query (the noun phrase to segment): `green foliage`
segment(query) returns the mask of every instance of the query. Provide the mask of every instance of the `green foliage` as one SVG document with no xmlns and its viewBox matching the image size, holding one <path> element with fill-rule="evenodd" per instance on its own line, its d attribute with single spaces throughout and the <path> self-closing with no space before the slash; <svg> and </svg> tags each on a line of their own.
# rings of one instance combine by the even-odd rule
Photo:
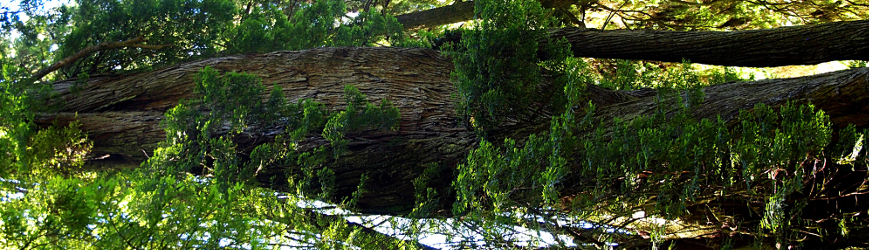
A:
<svg viewBox="0 0 869 250">
<path fill-rule="evenodd" d="M 544 88 L 559 90 L 563 88 L 564 83 L 559 81 L 546 87 L 540 84 L 543 69 L 555 71 L 565 68 L 563 61 L 569 54 L 569 47 L 562 39 L 547 47 L 545 51 L 551 57 L 542 62 L 538 59 L 538 41 L 547 37 L 546 29 L 551 22 L 546 17 L 543 9 L 537 1 L 513 0 L 476 1 L 475 10 L 482 21 L 471 30 L 463 31 L 461 43 L 454 46 L 451 54 L 456 68 L 451 74 L 457 88 L 457 108 L 460 115 L 472 118 L 470 124 L 484 132 L 502 121 L 508 116 L 524 120 L 534 115 L 527 107 L 532 104 L 532 100 L 552 97 L 552 105 L 560 108 L 564 101 L 557 96 L 546 96 Z"/>
<path fill-rule="evenodd" d="M 527 31 L 526 26 L 514 25 L 527 19 L 518 18 L 488 22 L 484 6 L 480 28 L 463 33 L 462 45 L 453 50 L 460 112 L 473 118 L 475 127 L 488 129 L 509 117 L 522 117 L 521 110 L 531 110 L 526 106 L 513 106 L 530 95 L 516 96 L 512 94 L 532 92 L 528 87 L 540 81 L 540 67 L 562 73 L 558 83 L 565 91 L 561 115 L 553 117 L 549 132 L 523 138 L 521 144 L 509 137 L 499 146 L 483 140 L 456 169 L 456 178 L 452 184 L 456 191 L 453 213 L 467 223 L 474 223 L 490 229 L 479 233 L 488 243 L 501 242 L 499 223 L 526 226 L 534 230 L 558 231 L 560 223 L 527 225 L 528 216 L 546 218 L 561 214 L 573 219 L 616 228 L 640 228 L 651 232 L 652 241 L 661 241 L 666 233 L 663 225 L 636 225 L 631 219 L 639 212 L 643 218 L 681 219 L 699 214 L 714 217 L 716 222 L 725 225 L 753 226 L 757 239 L 776 239 L 780 244 L 797 245 L 799 230 L 822 234 L 818 223 L 798 219 L 808 198 L 798 196 L 815 177 L 807 167 L 823 159 L 832 133 L 829 118 L 809 105 L 786 104 L 777 112 L 762 104 L 740 115 L 740 126 L 732 128 L 722 120 L 696 120 L 690 115 L 694 107 L 704 101 L 703 86 L 742 80 L 738 71 L 727 67 L 701 74 L 686 62 L 666 67 L 616 59 L 613 71 L 595 77 L 586 65 L 574 59 L 536 63 L 536 45 L 523 50 L 519 43 L 497 47 L 515 41 L 510 32 Z M 657 89 L 655 115 L 635 118 L 628 122 L 618 120 L 596 124 L 591 119 L 594 107 L 583 108 L 582 86 L 596 82 L 603 87 L 625 90 L 653 87 Z M 861 151 L 856 146 L 862 136 L 852 130 L 844 130 L 843 139 L 849 143 L 834 150 L 852 160 Z M 734 203 L 751 204 L 747 214 L 719 208 Z M 602 229 L 591 230 L 596 237 L 615 238 L 620 236 Z M 425 190 L 417 186 L 418 200 L 426 201 Z M 583 110 L 587 111 L 584 119 L 573 118 Z M 511 9 L 494 13 L 513 13 L 518 11 Z M 575 195 L 565 198 L 565 190 Z M 588 132 L 591 136 L 575 137 Z"/>
<path fill-rule="evenodd" d="M 258 77 L 249 74 L 231 73 L 222 76 L 214 69 L 207 67 L 196 76 L 196 92 L 202 98 L 183 103 L 168 111 L 164 123 L 167 133 L 167 140 L 163 149 L 159 149 L 152 161 L 152 165 L 165 167 L 173 166 L 166 171 L 190 171 L 195 168 L 200 170 L 202 175 L 211 175 L 228 182 L 240 181 L 245 182 L 252 181 L 256 171 L 256 166 L 241 163 L 237 158 L 234 144 L 230 139 L 234 135 L 244 132 L 251 126 L 270 126 L 266 119 L 288 111 L 284 106 L 284 101 L 281 95 L 273 93 L 268 101 L 262 102 L 262 96 L 265 89 Z M 212 135 L 229 131 L 229 135 L 222 137 Z M 163 157 L 179 157 L 179 162 L 172 161 Z M 274 90 L 279 93 L 279 87 Z"/>
<path fill-rule="evenodd" d="M 85 155 L 90 151 L 91 144 L 87 141 L 87 137 L 79 128 L 79 124 L 74 122 L 62 127 L 57 124 L 41 130 L 37 129 L 33 122 L 38 112 L 50 111 L 50 107 L 46 107 L 44 103 L 49 96 L 51 86 L 46 84 L 37 84 L 21 79 L 26 77 L 27 71 L 10 63 L 4 55 L 0 60 L 1 67 L 0 72 L 0 157 L 0 178 L 27 178 L 39 176 L 68 175 L 83 165 Z"/>
<path fill-rule="evenodd" d="M 755 79 L 753 73 L 747 78 L 743 78 L 738 70 L 731 67 L 723 67 L 699 72 L 688 60 L 678 64 L 658 63 L 663 65 L 654 64 L 649 62 L 617 59 L 615 60 L 597 59 L 600 73 L 600 79 L 598 85 L 604 87 L 616 90 L 633 90 L 645 88 L 687 89 L 736 81 L 750 81 Z"/>
<path fill-rule="evenodd" d="M 310 153 L 298 154 L 297 143 L 318 131 L 335 136 L 333 140 L 343 140 L 343 134 L 396 128 L 399 116 L 397 109 L 384 99 L 379 107 L 368 103 L 360 92 L 351 86 L 346 87 L 348 110 L 329 115 L 321 104 L 309 100 L 287 105 L 279 87 L 275 86 L 268 98 L 262 98 L 266 90 L 257 76 L 240 73 L 221 74 L 212 68 L 205 68 L 196 77 L 198 99 L 186 101 L 166 113 L 167 138 L 144 165 L 136 170 L 89 173 L 78 170 L 90 145 L 75 123 L 63 128 L 50 128 L 31 133 L 30 125 L 24 124 L 22 151 L 14 151 L 16 144 L 4 145 L 3 155 L 13 156 L 10 164 L 35 167 L 28 176 L 4 164 L 2 179 L 0 205 L 0 244 L 23 249 L 48 248 L 101 249 L 123 246 L 152 249 L 269 249 L 272 242 L 303 241 L 326 247 L 337 247 L 346 244 L 384 244 L 347 225 L 343 218 L 319 215 L 293 205 L 298 201 L 279 200 L 272 191 L 258 188 L 254 180 L 259 171 L 271 166 L 325 160 L 301 168 L 311 173 L 301 182 L 316 182 L 323 198 L 332 196 L 335 172 L 324 166 L 327 152 L 323 146 Z M 244 157 L 232 140 L 233 136 L 275 126 L 285 126 L 285 134 L 271 143 L 262 144 Z M 4 96 L 3 100 L 16 106 L 4 106 L 3 132 L 15 130 L 6 125 L 15 114 L 32 116 L 32 112 L 14 98 Z M 365 179 L 364 175 L 357 190 L 345 205 L 351 206 L 362 196 Z M 288 228 L 299 230 L 292 240 L 281 238 Z M 13 133 L 4 133 L 0 139 L 14 142 Z M 25 178 L 37 174 L 43 178 Z"/>
<path fill-rule="evenodd" d="M 92 74 L 114 70 L 142 69 L 216 55 L 217 49 L 214 44 L 224 29 L 230 25 L 236 11 L 232 2 L 225 0 L 205 0 L 197 1 L 175 0 L 80 0 L 71 17 L 75 25 L 63 39 L 58 50 L 55 54 L 55 62 L 72 55 L 87 47 L 104 42 L 118 42 L 141 37 L 147 40 L 141 44 L 170 46 L 157 50 L 142 48 L 131 48 L 97 52 L 63 69 L 63 74 L 69 77 L 84 73 Z"/>
<path fill-rule="evenodd" d="M 806 204 L 805 187 L 818 173 L 812 168 L 830 142 L 832 132 L 829 119 L 822 111 L 816 111 L 813 106 L 788 103 L 777 112 L 761 103 L 749 112 L 742 112 L 739 117 L 740 125 L 731 130 L 723 121 L 695 120 L 690 117 L 690 109 L 680 109 L 672 115 L 662 112 L 650 117 L 637 118 L 629 122 L 616 120 L 610 125 L 599 124 L 592 138 L 573 138 L 570 132 L 588 128 L 588 120 L 570 120 L 563 116 L 554 119 L 551 131 L 545 137 L 531 135 L 521 147 L 508 138 L 501 149 L 485 141 L 469 155 L 467 163 L 459 166 L 456 180 L 452 185 L 458 190 L 453 212 L 459 214 L 474 213 L 473 218 L 492 220 L 494 215 L 502 214 L 520 207 L 540 216 L 546 216 L 536 208 L 556 206 L 567 207 L 583 220 L 593 222 L 603 217 L 606 222 L 610 216 L 629 218 L 639 211 L 645 212 L 645 217 L 675 219 L 702 211 L 710 212 L 727 223 L 749 223 L 745 215 L 723 210 L 697 210 L 696 204 L 719 206 L 728 202 L 759 203 L 759 234 L 776 238 L 780 244 L 794 244 L 799 240 L 796 231 L 816 228 L 816 223 L 800 219 L 801 210 Z M 843 157 L 853 159 L 861 151 L 855 147 L 865 134 L 856 134 L 852 128 L 844 131 Z M 579 195 L 560 203 L 553 197 L 564 197 L 547 191 L 548 186 L 558 186 L 557 190 L 568 189 Z M 564 174 L 569 171 L 583 179 L 564 180 Z"/>
<path fill-rule="evenodd" d="M 1 172 L 3 176 L 7 176 L 16 169 L 23 169 L 28 167 L 25 159 L 20 159 L 27 156 L 26 150 L 27 142 L 33 125 L 28 122 L 35 114 L 30 111 L 31 101 L 31 97 L 25 93 L 22 89 L 7 78 L 0 81 L 0 91 L 2 91 L 2 95 L 0 95 L 0 151 L 3 157 L 0 157 L 0 163 L 3 166 Z M 3 78 L 7 77 L 6 71 L 7 66 L 4 62 L 3 67 Z"/>
<path fill-rule="evenodd" d="M 439 199 L 437 191 L 429 186 L 433 185 L 433 179 L 440 177 L 439 171 L 443 168 L 436 163 L 428 163 L 423 173 L 413 180 L 414 192 L 416 199 L 415 206 L 412 211 L 407 217 L 414 218 L 425 218 L 429 216 L 434 212 Z M 410 227 L 418 232 L 417 224 L 415 224 Z"/>
<path fill-rule="evenodd" d="M 15 75 L 20 74 L 25 77 L 5 78 L 8 79 L 25 79 L 36 70 L 46 67 L 51 64 L 56 47 L 62 37 L 69 32 L 72 9 L 66 6 L 61 6 L 49 9 L 40 5 L 42 1 L 32 0 L 21 0 L 18 11 L 0 11 L 0 27 L 3 31 L 0 37 L 0 51 L 4 61 L 8 62 L 10 67 L 15 69 L 8 69 L 7 74 Z M 0 9 L 11 6 L 3 4 Z"/>
<path fill-rule="evenodd" d="M 329 166 L 348 149 L 348 135 L 397 129 L 400 113 L 387 99 L 372 105 L 360 91 L 349 85 L 345 87 L 346 110 L 330 113 L 323 104 L 308 100 L 288 104 L 279 86 L 263 86 L 255 75 L 204 69 L 196 76 L 197 99 L 182 102 L 166 114 L 167 139 L 142 168 L 132 171 L 86 172 L 80 168 L 91 145 L 77 123 L 38 130 L 32 122 L 48 95 L 49 86 L 24 81 L 33 71 L 91 45 L 143 37 L 146 45 L 172 45 L 160 50 L 133 48 L 98 52 L 64 69 L 65 76 L 80 76 L 77 87 L 92 73 L 153 68 L 187 60 L 231 53 L 252 53 L 331 46 L 425 46 L 433 34 L 421 29 L 416 40 L 406 38 L 395 18 L 381 13 L 401 13 L 419 6 L 443 5 L 432 0 L 386 3 L 350 18 L 345 12 L 362 9 L 361 3 L 327 0 L 302 3 L 277 1 L 81 0 L 78 6 L 41 15 L 28 8 L 29 21 L 16 20 L 7 13 L 0 13 L 1 28 L 15 27 L 21 37 L 0 42 L 2 70 L 0 89 L 0 245 L 24 249 L 102 249 L 123 247 L 158 249 L 263 249 L 289 242 L 312 248 L 414 248 L 398 240 L 376 235 L 341 218 L 295 206 L 311 200 L 299 200 L 294 194 L 316 199 L 335 197 L 338 174 Z M 452 47 L 459 112 L 483 133 L 506 123 L 523 123 L 540 114 L 553 115 L 548 132 L 492 143 L 485 138 L 456 169 L 453 229 L 471 224 L 473 237 L 482 236 L 486 245 L 468 241 L 458 244 L 467 247 L 516 248 L 515 239 L 505 235 L 519 225 L 535 231 L 530 244 L 539 243 L 544 231 L 557 232 L 563 228 L 562 218 L 596 225 L 576 241 L 597 238 L 596 247 L 621 235 L 615 229 L 633 228 L 648 231 L 653 243 L 667 238 L 664 226 L 634 224 L 635 215 L 642 211 L 642 219 L 692 220 L 701 217 L 722 233 L 744 233 L 786 245 L 798 245 L 802 234 L 861 236 L 860 212 L 844 212 L 822 220 L 805 219 L 808 198 L 826 197 L 825 182 L 839 177 L 817 167 L 826 156 L 840 163 L 866 164 L 866 133 L 851 126 L 833 133 L 828 117 L 810 105 L 757 106 L 740 114 L 737 124 L 691 118 L 691 110 L 704 99 L 700 86 L 740 80 L 739 73 L 731 68 L 704 74 L 687 64 L 664 66 L 616 59 L 611 71 L 594 77 L 583 60 L 568 57 L 566 45 L 557 43 L 541 51 L 537 42 L 547 35 L 546 29 L 556 25 L 548 16 L 569 16 L 544 10 L 537 1 L 476 1 L 480 23 L 464 33 L 463 42 Z M 844 20 L 866 14 L 845 3 L 774 3 L 780 14 L 750 2 L 717 1 L 691 4 L 674 2 L 649 1 L 619 4 L 620 17 L 633 27 L 688 30 L 771 27 L 778 23 Z M 585 104 L 584 86 L 594 84 L 619 90 L 658 87 L 656 114 L 627 121 L 593 121 L 594 106 Z M 439 200 L 451 197 L 430 187 L 447 166 L 432 163 L 413 182 L 417 203 L 410 217 L 434 216 Z M 289 165 L 291 196 L 277 198 L 273 190 L 259 189 L 261 173 Z M 233 140 L 242 137 L 261 139 L 276 127 L 284 132 L 250 150 L 240 147 Z M 364 195 L 368 177 L 363 174 L 356 191 L 339 205 L 350 208 Z M 313 137 L 329 140 L 329 144 L 311 149 L 298 146 Z M 426 229 L 415 220 L 403 232 L 413 238 Z M 593 2 L 578 9 L 597 9 L 612 2 Z M 835 232 L 825 231 L 824 220 L 835 222 Z M 558 80 L 540 84 L 546 74 Z M 854 61 L 850 67 L 864 67 L 866 62 Z M 828 147 L 835 133 L 839 143 Z M 27 7 L 39 1 L 23 1 Z"/>
<path fill-rule="evenodd" d="M 355 17 L 348 19 L 344 17 L 347 12 L 344 1 L 336 0 L 320 0 L 303 7 L 289 17 L 276 6 L 268 5 L 262 9 L 254 9 L 250 15 L 244 17 L 243 22 L 229 31 L 226 52 L 231 54 L 257 52 L 261 53 L 279 50 L 296 50 L 323 47 L 354 46 L 371 46 L 377 44 L 383 36 L 388 40 L 394 43 L 402 41 L 403 35 L 401 24 L 392 16 L 383 15 L 376 11 L 361 12 Z"/>
<path fill-rule="evenodd" d="M 6 246 L 21 249 L 102 249 L 123 247 L 151 249 L 190 249 L 194 248 L 259 249 L 270 249 L 260 236 L 280 232 L 286 226 L 276 222 L 258 219 L 256 215 L 280 211 L 268 211 L 264 209 L 278 205 L 279 201 L 259 190 L 237 185 L 221 193 L 215 185 L 189 175 L 178 178 L 174 176 L 148 176 L 149 172 L 135 172 L 128 175 L 99 175 L 93 181 L 77 178 L 54 178 L 40 181 L 38 185 L 34 183 L 19 184 L 27 187 L 27 194 L 21 198 L 3 201 L 0 240 Z"/>
<path fill-rule="evenodd" d="M 856 127 L 852 124 L 850 124 L 844 129 L 838 130 L 838 142 L 834 147 L 830 148 L 824 153 L 831 155 L 835 158 L 838 159 L 840 164 L 859 164 L 858 158 L 865 150 L 866 146 L 865 141 L 867 140 L 866 136 L 869 135 L 869 130 L 865 129 L 862 133 L 857 133 Z"/>
<path fill-rule="evenodd" d="M 865 61 L 858 60 L 855 60 L 847 62 L 846 66 L 847 66 L 850 68 L 858 68 L 867 67 L 868 64 L 869 66 L 869 62 Z"/>
<path fill-rule="evenodd" d="M 52 61 L 57 61 L 70 56 L 88 47 L 103 43 L 119 42 L 139 38 L 144 39 L 131 47 L 97 51 L 61 70 L 65 77 L 122 70 L 141 70 L 219 55 L 246 53 L 261 53 L 279 50 L 297 50 L 321 47 L 390 45 L 395 46 L 418 46 L 425 45 L 418 40 L 405 38 L 401 24 L 393 17 L 377 11 L 360 12 L 354 17 L 348 18 L 344 1 L 334 0 L 323 0 L 306 3 L 286 5 L 275 2 L 247 2 L 239 5 L 229 0 L 202 0 L 198 1 L 164 0 L 130 1 L 124 0 L 79 0 L 77 8 L 64 8 L 41 25 L 51 25 L 55 40 L 44 40 L 42 47 L 50 47 L 52 43 L 60 45 Z"/>
<path fill-rule="evenodd" d="M 225 122 L 232 124 L 231 130 L 237 134 L 254 122 L 258 122 L 263 119 L 265 115 L 277 111 L 278 106 L 268 106 L 268 104 L 276 105 L 280 103 L 269 102 L 264 105 L 259 98 L 265 91 L 265 87 L 260 83 L 260 79 L 256 75 L 231 72 L 220 78 L 218 71 L 212 68 L 206 67 L 195 77 L 196 87 L 195 92 L 201 96 L 200 110 L 209 110 L 209 120 L 205 121 L 205 125 L 221 125 Z M 283 101 L 279 99 L 275 102 Z M 207 128 L 205 130 L 214 131 Z"/>
<path fill-rule="evenodd" d="M 398 110 L 386 99 L 382 100 L 380 106 L 376 106 L 366 101 L 366 96 L 350 85 L 345 85 L 345 100 L 347 104 L 346 110 L 334 114 L 330 116 L 323 130 L 323 137 L 329 140 L 332 144 L 336 159 L 344 149 L 347 142 L 343 137 L 349 132 L 367 130 L 397 130 L 400 117 Z"/>
<path fill-rule="evenodd" d="M 62 127 L 55 125 L 38 131 L 36 134 L 29 138 L 27 154 L 30 158 L 27 165 L 31 166 L 30 172 L 39 175 L 42 171 L 46 174 L 60 174 L 66 176 L 78 171 L 80 167 L 84 164 L 85 157 L 90 151 L 92 144 L 87 140 L 87 136 L 80 130 L 80 124 L 77 122 L 72 122 L 66 127 Z"/>
<path fill-rule="evenodd" d="M 432 31 L 424 29 L 419 29 L 415 33 L 407 34 L 404 39 L 396 41 L 393 45 L 399 47 L 433 48 L 439 38 L 445 30 L 434 30 Z"/>
<path fill-rule="evenodd" d="M 301 172 L 299 178 L 290 175 L 290 186 L 298 183 L 298 193 L 313 198 L 331 198 L 334 191 L 335 174 L 327 165 L 329 151 L 337 158 L 346 142 L 343 135 L 356 132 L 395 129 L 398 124 L 399 114 L 397 109 L 384 99 L 379 107 L 368 103 L 363 95 L 354 87 L 348 85 L 345 89 L 346 110 L 330 114 L 325 111 L 323 104 L 304 99 L 296 104 L 287 104 L 279 87 L 275 85 L 268 100 L 261 101 L 265 90 L 258 77 L 249 74 L 237 73 L 219 74 L 215 69 L 205 68 L 197 76 L 197 93 L 201 95 L 200 99 L 179 105 L 166 113 L 167 139 L 147 163 L 151 170 L 171 174 L 179 170 L 186 171 L 201 169 L 197 174 L 208 177 L 207 182 L 218 188 L 209 192 L 229 193 L 236 188 L 245 190 L 256 184 L 253 180 L 259 172 L 268 167 L 297 165 Z M 353 230 L 344 225 L 327 224 L 336 219 L 320 218 L 299 229 L 322 233 L 322 235 L 309 234 L 308 239 L 333 248 L 342 245 L 329 235 L 354 238 L 364 243 L 366 238 L 353 236 Z M 262 144 L 254 148 L 247 159 L 241 156 L 231 138 L 239 133 L 254 133 L 260 128 L 268 128 L 276 126 L 284 126 L 284 134 L 277 136 L 274 142 Z M 298 144 L 313 135 L 317 131 L 322 131 L 322 136 L 332 142 L 332 147 L 321 146 L 308 152 L 299 152 Z M 352 206 L 363 192 L 364 175 L 357 190 L 345 206 Z M 296 210 L 292 216 L 311 217 Z M 218 132 L 228 129 L 229 134 L 215 137 Z M 327 228 L 309 228 L 318 224 Z"/>
<path fill-rule="evenodd" d="M 791 217 L 799 213 L 805 204 L 805 198 L 790 197 L 795 193 L 802 193 L 804 184 L 810 179 L 813 171 L 804 167 L 804 162 L 819 158 L 822 151 L 829 143 L 832 132 L 829 119 L 822 111 L 815 111 L 813 106 L 788 103 L 782 107 L 778 115 L 765 106 L 759 105 L 754 108 L 755 114 L 741 112 L 740 116 L 742 123 L 735 134 L 741 138 L 732 149 L 736 156 L 734 161 L 741 165 L 743 178 L 748 191 L 760 198 L 768 198 L 760 225 L 775 235 L 778 243 L 787 244 L 797 240 L 790 229 L 800 222 Z M 772 190 L 762 188 L 764 184 L 772 186 Z M 769 173 L 768 180 L 761 179 L 765 173 Z M 774 182 L 770 185 L 769 178 Z"/>
<path fill-rule="evenodd" d="M 514 139 L 506 138 L 502 147 L 498 147 L 487 141 L 483 140 L 478 148 L 471 151 L 465 164 L 460 164 L 457 168 L 456 178 L 453 182 L 457 197 L 453 207 L 453 213 L 460 214 L 471 212 L 483 207 L 491 207 L 496 214 L 515 206 L 525 206 L 536 207 L 553 205 L 559 196 L 558 191 L 564 176 L 568 173 L 569 161 L 578 149 L 578 138 L 573 134 L 578 130 L 590 126 L 594 106 L 589 104 L 587 108 L 581 108 L 585 86 L 591 80 L 587 75 L 587 66 L 576 59 L 568 59 L 566 64 L 575 66 L 567 71 L 564 95 L 568 101 L 563 114 L 552 119 L 549 132 L 541 136 L 535 135 L 528 136 L 521 148 Z M 586 110 L 585 116 L 577 118 L 574 113 Z"/>
<path fill-rule="evenodd" d="M 397 109 L 387 100 L 382 100 L 380 106 L 373 105 L 354 87 L 349 85 L 345 87 L 346 110 L 330 114 L 324 110 L 324 105 L 307 99 L 295 104 L 287 104 L 279 86 L 273 87 L 269 100 L 261 101 L 266 89 L 257 76 L 243 73 L 229 73 L 222 75 L 213 68 L 205 67 L 196 77 L 196 93 L 200 95 L 201 99 L 180 104 L 166 113 L 165 125 L 168 137 L 164 145 L 150 162 L 156 165 L 184 166 L 179 170 L 188 171 L 201 168 L 201 175 L 211 175 L 225 181 L 252 181 L 258 170 L 273 164 L 283 165 L 296 163 L 303 166 L 309 177 L 327 180 L 331 170 L 322 167 L 326 160 L 322 155 L 327 151 L 322 147 L 312 152 L 296 153 L 298 143 L 317 131 L 322 131 L 322 136 L 331 142 L 331 149 L 336 160 L 347 145 L 344 135 L 358 131 L 393 130 L 397 128 L 400 116 Z M 250 155 L 250 161 L 243 161 L 237 157 L 234 143 L 230 140 L 235 134 L 255 132 L 282 125 L 286 134 L 278 136 L 275 142 L 259 145 Z M 213 135 L 230 132 L 218 138 Z M 331 185 L 320 185 L 326 188 Z"/>
</svg>

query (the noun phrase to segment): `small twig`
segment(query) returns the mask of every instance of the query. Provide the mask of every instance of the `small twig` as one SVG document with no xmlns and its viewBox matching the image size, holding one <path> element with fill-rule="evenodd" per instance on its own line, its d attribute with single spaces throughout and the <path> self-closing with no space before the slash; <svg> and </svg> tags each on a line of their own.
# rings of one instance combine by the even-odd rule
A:
<svg viewBox="0 0 869 250">
<path fill-rule="evenodd" d="M 616 13 L 620 11 L 628 2 L 625 2 L 616 9 L 617 10 L 612 10 L 611 12 L 606 19 L 601 29 L 601 30 L 605 30 L 606 27 Z"/>
</svg>

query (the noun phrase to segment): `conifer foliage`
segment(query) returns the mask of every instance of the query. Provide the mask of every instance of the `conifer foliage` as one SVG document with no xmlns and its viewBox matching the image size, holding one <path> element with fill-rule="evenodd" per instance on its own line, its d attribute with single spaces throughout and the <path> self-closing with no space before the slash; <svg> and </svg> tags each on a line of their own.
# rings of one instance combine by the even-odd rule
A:
<svg viewBox="0 0 869 250">
<path fill-rule="evenodd" d="M 17 9 L 0 5 L 0 28 L 16 35 L 3 35 L 0 45 L 0 247 L 20 249 L 429 249 L 436 247 L 471 249 L 554 248 L 729 248 L 869 247 L 869 212 L 859 199 L 869 197 L 866 123 L 838 124 L 812 100 L 781 101 L 782 105 L 767 105 L 762 100 L 751 108 L 711 118 L 697 118 L 713 86 L 755 80 L 749 69 L 719 68 L 690 64 L 574 57 L 567 37 L 553 37 L 554 29 L 594 20 L 584 13 L 609 13 L 602 27 L 696 30 L 764 27 L 790 21 L 774 18 L 776 3 L 737 1 L 729 5 L 713 1 L 666 1 L 662 3 L 622 3 L 616 8 L 604 8 L 613 1 L 571 3 L 529 0 L 475 0 L 475 18 L 462 25 L 406 31 L 394 16 L 450 4 L 431 1 L 134 0 L 83 0 L 51 9 L 46 2 L 23 0 Z M 343 96 L 289 99 L 280 84 L 264 84 L 264 79 L 277 72 L 239 65 L 229 70 L 220 65 L 221 56 L 342 47 L 437 47 L 405 50 L 441 60 L 448 66 L 453 113 L 454 129 L 471 137 L 455 136 L 456 142 L 427 137 L 435 132 L 413 130 L 403 118 L 431 114 L 398 100 L 368 98 L 383 90 L 342 81 L 326 83 L 343 87 Z M 161 112 L 160 125 L 166 136 L 144 161 L 129 165 L 111 165 L 118 155 L 91 152 L 107 138 L 89 138 L 87 124 L 72 120 L 44 120 L 71 110 L 56 89 L 100 99 L 122 94 L 93 91 L 91 83 L 161 71 L 198 63 L 189 96 L 160 111 L 149 103 L 134 111 L 107 104 L 90 109 L 109 112 Z M 464 151 L 453 159 L 405 163 L 418 168 L 384 173 L 357 163 L 363 148 L 414 149 L 427 140 Z M 838 3 L 845 11 L 832 11 L 836 3 L 787 4 L 780 9 L 807 23 L 865 17 L 869 11 L 855 3 Z M 362 198 L 379 195 L 413 199 L 415 204 L 375 215 L 358 214 Z M 628 103 L 653 95 L 654 103 L 643 116 L 606 115 L 607 98 Z M 321 57 L 337 67 L 380 68 L 338 53 Z M 377 193 L 376 185 L 393 179 L 408 189 Z M 369 79 L 395 85 L 361 70 L 347 79 Z M 383 71 L 431 63 L 408 56 L 407 63 Z M 144 94 L 115 102 L 136 105 L 149 97 Z M 337 188 L 343 177 L 353 179 L 352 190 Z M 308 77 L 292 76 L 290 80 L 313 86 Z M 413 83 L 418 72 L 398 76 Z M 866 62 L 852 61 L 850 67 L 866 67 Z M 852 120 L 860 121 L 861 111 L 853 111 Z M 616 15 L 623 25 L 609 23 Z"/>
</svg>

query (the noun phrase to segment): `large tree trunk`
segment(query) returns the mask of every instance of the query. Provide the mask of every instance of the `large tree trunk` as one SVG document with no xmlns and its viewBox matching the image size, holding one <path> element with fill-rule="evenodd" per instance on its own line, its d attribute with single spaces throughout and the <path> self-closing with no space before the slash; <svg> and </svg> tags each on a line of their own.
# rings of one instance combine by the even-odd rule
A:
<svg viewBox="0 0 869 250">
<path fill-rule="evenodd" d="M 344 85 L 353 84 L 371 100 L 389 99 L 402 112 L 399 131 L 349 135 L 351 151 L 332 166 L 337 176 L 337 196 L 349 195 L 356 188 L 360 175 L 367 173 L 371 180 L 367 193 L 359 204 L 360 212 L 383 214 L 405 213 L 415 204 L 412 181 L 430 163 L 438 163 L 442 168 L 441 179 L 435 181 L 441 194 L 451 194 L 452 170 L 478 142 L 475 135 L 456 116 L 450 95 L 454 89 L 449 80 L 449 73 L 453 67 L 449 60 L 429 49 L 377 48 L 323 48 L 300 51 L 288 51 L 217 58 L 182 64 L 154 71 L 127 75 L 91 77 L 82 91 L 70 92 L 75 79 L 54 83 L 64 105 L 59 114 L 43 116 L 40 123 L 47 124 L 53 119 L 64 121 L 78 119 L 94 144 L 94 156 L 111 155 L 114 161 L 92 161 L 94 165 L 124 162 L 135 165 L 145 159 L 164 136 L 159 124 L 163 112 L 177 104 L 179 100 L 193 98 L 193 76 L 203 67 L 210 66 L 224 72 L 239 71 L 260 75 L 265 86 L 280 85 L 290 101 L 308 98 L 325 103 L 328 109 L 341 110 L 344 105 L 342 96 Z M 863 68 L 800 78 L 729 83 L 707 87 L 705 103 L 697 107 L 694 117 L 713 119 L 719 115 L 726 120 L 732 120 L 740 109 L 749 109 L 759 102 L 775 106 L 790 100 L 813 103 L 828 113 L 835 126 L 850 124 L 865 127 L 869 121 L 869 69 Z M 608 121 L 616 117 L 626 120 L 655 112 L 654 90 L 619 92 L 589 86 L 590 96 L 598 107 L 597 119 Z M 269 141 L 269 137 L 262 134 L 246 134 L 235 138 L 242 149 L 250 150 L 256 144 Z M 280 190 L 284 173 L 294 167 L 282 166 L 261 174 L 261 181 L 268 182 L 272 175 L 280 176 L 278 183 L 266 183 Z M 524 130 L 524 134 L 545 130 L 548 126 L 508 124 L 504 130 Z M 305 149 L 327 144 L 323 138 L 316 136 L 302 143 Z M 450 207 L 450 197 L 443 197 L 443 206 Z"/>
<path fill-rule="evenodd" d="M 243 55 L 210 59 L 178 65 L 150 72 L 117 76 L 91 76 L 85 88 L 77 92 L 69 91 L 76 79 L 54 83 L 64 107 L 59 114 L 40 118 L 44 125 L 56 118 L 62 121 L 78 119 L 94 144 L 93 155 L 104 159 L 91 161 L 92 166 L 126 164 L 135 165 L 144 160 L 165 136 L 159 125 L 163 117 L 163 112 L 178 104 L 179 100 L 193 98 L 194 76 L 200 69 L 209 66 L 224 72 L 238 71 L 260 75 L 265 86 L 279 85 L 290 102 L 308 98 L 324 103 L 329 110 L 340 110 L 344 108 L 343 90 L 345 85 L 353 85 L 375 102 L 385 98 L 391 101 L 401 112 L 400 128 L 394 132 L 351 134 L 348 153 L 332 166 L 336 174 L 338 196 L 348 195 L 355 190 L 361 174 L 368 174 L 370 186 L 365 188 L 371 193 L 359 203 L 364 212 L 377 213 L 400 213 L 412 205 L 414 197 L 411 181 L 424 169 L 423 164 L 435 162 L 451 168 L 477 143 L 475 133 L 467 129 L 456 117 L 451 94 L 454 89 L 448 78 L 453 65 L 436 51 L 425 49 L 378 48 L 324 48 L 300 51 L 288 51 L 254 55 Z M 279 189 L 286 180 L 284 173 L 292 166 L 267 170 L 259 176 L 265 183 Z M 254 145 L 271 140 L 261 134 L 245 134 L 236 138 L 240 149 L 251 150 Z M 320 135 L 314 135 L 300 146 L 306 149 L 328 144 Z M 448 193 L 449 179 L 445 179 L 442 193 Z M 273 175 L 280 176 L 277 183 L 269 183 Z M 451 178 L 452 172 L 445 169 L 444 178 Z"/>
</svg>

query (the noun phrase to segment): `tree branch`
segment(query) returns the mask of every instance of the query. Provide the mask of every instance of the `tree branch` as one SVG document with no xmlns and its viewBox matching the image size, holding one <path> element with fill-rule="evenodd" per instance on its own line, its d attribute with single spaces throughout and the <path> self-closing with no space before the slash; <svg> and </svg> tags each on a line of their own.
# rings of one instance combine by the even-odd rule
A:
<svg viewBox="0 0 869 250">
<path fill-rule="evenodd" d="M 95 52 L 99 51 L 123 48 L 128 47 L 158 50 L 172 45 L 154 45 L 138 44 L 138 43 L 146 40 L 141 36 L 128 40 L 116 42 L 103 42 L 96 45 L 89 46 L 79 51 L 71 56 L 67 57 L 56 63 L 35 73 L 30 79 L 31 81 L 35 81 L 39 80 L 46 75 L 59 69 L 65 66 L 75 62 Z"/>
</svg>

